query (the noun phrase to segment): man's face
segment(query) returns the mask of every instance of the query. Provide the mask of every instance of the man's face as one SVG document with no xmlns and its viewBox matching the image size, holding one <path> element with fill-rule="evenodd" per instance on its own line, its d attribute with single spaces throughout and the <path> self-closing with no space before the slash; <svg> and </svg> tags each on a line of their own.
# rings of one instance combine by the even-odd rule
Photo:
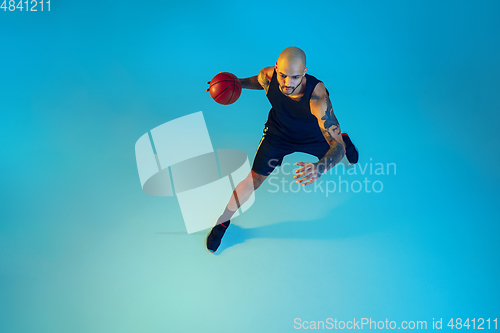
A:
<svg viewBox="0 0 500 333">
<path fill-rule="evenodd" d="M 279 85 L 280 91 L 285 95 L 293 95 L 291 94 L 296 93 L 301 89 L 298 89 L 306 72 L 307 68 L 305 70 L 301 62 L 295 62 L 295 63 L 284 61 L 280 61 L 282 62 L 277 62 L 275 66 L 277 74 L 277 78 Z"/>
</svg>

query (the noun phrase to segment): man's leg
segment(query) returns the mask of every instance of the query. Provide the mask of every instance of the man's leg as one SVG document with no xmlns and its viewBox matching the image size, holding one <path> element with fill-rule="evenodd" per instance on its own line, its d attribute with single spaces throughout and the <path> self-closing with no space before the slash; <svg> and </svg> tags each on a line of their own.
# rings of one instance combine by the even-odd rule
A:
<svg viewBox="0 0 500 333">
<path fill-rule="evenodd" d="M 212 230 L 207 238 L 207 248 L 212 252 L 216 251 L 226 230 L 230 223 L 230 219 L 238 208 L 246 202 L 253 192 L 264 182 L 267 177 L 277 166 L 281 165 L 284 156 L 293 152 L 293 146 L 282 144 L 284 143 L 273 139 L 266 135 L 267 126 L 257 149 L 251 171 L 246 178 L 237 185 L 223 213 L 219 218 L 215 226 Z"/>
<path fill-rule="evenodd" d="M 261 175 L 251 170 L 247 177 L 237 185 L 226 208 L 234 212 L 242 205 L 246 202 L 253 192 L 260 187 L 260 186 L 265 180 L 268 176 Z"/>
<path fill-rule="evenodd" d="M 247 177 L 238 184 L 232 194 L 223 214 L 219 218 L 215 226 L 207 238 L 207 247 L 212 253 L 216 251 L 226 230 L 230 223 L 230 219 L 238 208 L 245 203 L 254 191 L 260 187 L 267 177 L 268 176 L 261 175 L 251 170 Z"/>
</svg>

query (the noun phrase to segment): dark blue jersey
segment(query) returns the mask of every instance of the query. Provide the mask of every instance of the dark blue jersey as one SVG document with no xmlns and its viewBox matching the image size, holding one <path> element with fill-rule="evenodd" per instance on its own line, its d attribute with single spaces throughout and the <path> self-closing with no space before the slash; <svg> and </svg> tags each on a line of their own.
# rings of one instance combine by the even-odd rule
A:
<svg viewBox="0 0 500 333">
<path fill-rule="evenodd" d="M 280 91 L 277 76 L 276 69 L 274 71 L 266 97 L 267 96 L 272 106 L 266 124 L 267 130 L 267 134 L 281 140 L 295 144 L 303 144 L 326 141 L 320 129 L 317 118 L 311 113 L 310 106 L 310 98 L 313 91 L 316 86 L 320 81 L 313 76 L 306 74 L 306 88 L 304 94 L 300 100 L 296 101 L 286 96 Z"/>
</svg>

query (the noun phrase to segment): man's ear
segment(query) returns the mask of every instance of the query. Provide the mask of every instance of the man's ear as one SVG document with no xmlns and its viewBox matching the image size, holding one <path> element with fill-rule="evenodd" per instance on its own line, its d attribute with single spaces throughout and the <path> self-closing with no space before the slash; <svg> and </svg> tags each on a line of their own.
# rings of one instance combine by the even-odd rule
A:
<svg viewBox="0 0 500 333">
<path fill-rule="evenodd" d="M 303 73 L 304 77 L 307 71 L 308 67 L 307 66 L 304 70 L 304 75 Z"/>
</svg>

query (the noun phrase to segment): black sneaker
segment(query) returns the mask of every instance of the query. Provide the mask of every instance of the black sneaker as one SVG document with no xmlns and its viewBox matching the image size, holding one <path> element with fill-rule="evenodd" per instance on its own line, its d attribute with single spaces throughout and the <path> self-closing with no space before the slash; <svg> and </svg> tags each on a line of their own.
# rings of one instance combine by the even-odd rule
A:
<svg viewBox="0 0 500 333">
<path fill-rule="evenodd" d="M 210 252 L 214 253 L 218 248 L 221 242 L 221 240 L 228 227 L 230 223 L 230 221 L 228 221 L 214 226 L 207 238 L 207 248 Z"/>
<path fill-rule="evenodd" d="M 347 133 L 342 133 L 342 138 L 345 144 L 345 146 L 346 156 L 350 164 L 356 164 L 358 161 L 359 154 L 357 149 L 353 144 Z"/>
</svg>

